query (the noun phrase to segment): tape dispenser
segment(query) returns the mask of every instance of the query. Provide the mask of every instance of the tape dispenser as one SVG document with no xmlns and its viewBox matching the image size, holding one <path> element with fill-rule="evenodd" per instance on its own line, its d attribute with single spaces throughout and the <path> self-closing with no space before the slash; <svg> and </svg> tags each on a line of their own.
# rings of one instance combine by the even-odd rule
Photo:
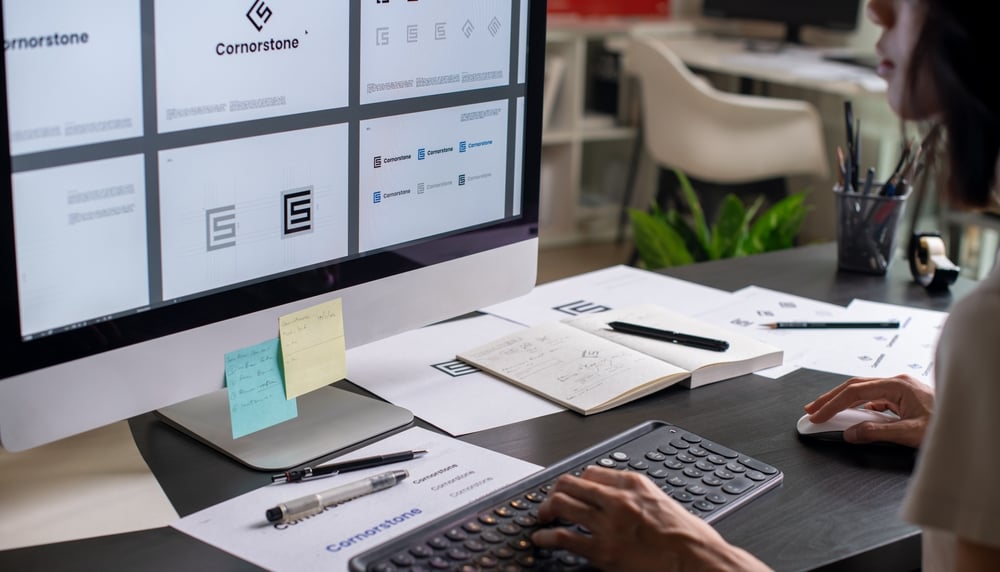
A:
<svg viewBox="0 0 1000 572">
<path fill-rule="evenodd" d="M 947 257 L 944 243 L 939 233 L 935 232 L 919 232 L 913 234 L 909 243 L 908 256 L 911 273 L 915 281 L 930 291 L 938 291 L 947 290 L 957 279 L 960 268 Z"/>
</svg>

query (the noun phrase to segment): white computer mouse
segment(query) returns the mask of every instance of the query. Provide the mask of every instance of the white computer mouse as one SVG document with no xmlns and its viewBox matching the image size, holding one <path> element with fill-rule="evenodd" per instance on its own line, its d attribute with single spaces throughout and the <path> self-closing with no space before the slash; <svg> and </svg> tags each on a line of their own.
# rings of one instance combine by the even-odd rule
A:
<svg viewBox="0 0 1000 572">
<path fill-rule="evenodd" d="M 824 440 L 843 441 L 843 432 L 849 427 L 865 421 L 871 421 L 882 423 L 895 421 L 899 418 L 891 413 L 886 413 L 865 409 L 858 409 L 850 408 L 836 414 L 830 419 L 821 423 L 810 422 L 808 414 L 802 416 L 797 423 L 797 430 L 800 435 L 807 437 Z"/>
</svg>

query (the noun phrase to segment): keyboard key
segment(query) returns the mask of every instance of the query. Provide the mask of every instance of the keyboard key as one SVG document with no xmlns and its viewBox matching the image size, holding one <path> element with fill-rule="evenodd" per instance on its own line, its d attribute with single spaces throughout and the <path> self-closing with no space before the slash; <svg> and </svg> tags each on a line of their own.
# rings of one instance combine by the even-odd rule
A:
<svg viewBox="0 0 1000 572">
<path fill-rule="evenodd" d="M 777 474 L 778 470 L 771 466 L 751 458 L 741 458 L 740 462 L 750 468 L 769 475 Z"/>
<path fill-rule="evenodd" d="M 739 477 L 730 481 L 723 485 L 722 490 L 733 495 L 739 495 L 754 487 L 755 483 L 747 478 Z"/>
<path fill-rule="evenodd" d="M 730 449 L 713 442 L 705 440 L 700 444 L 704 449 L 721 456 L 730 459 L 735 459 L 739 457 L 738 453 Z"/>
</svg>

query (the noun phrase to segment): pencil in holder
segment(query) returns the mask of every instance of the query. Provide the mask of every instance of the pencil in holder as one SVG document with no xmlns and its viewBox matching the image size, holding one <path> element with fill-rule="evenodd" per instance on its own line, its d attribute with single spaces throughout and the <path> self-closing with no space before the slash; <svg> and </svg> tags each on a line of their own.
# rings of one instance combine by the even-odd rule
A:
<svg viewBox="0 0 1000 572">
<path fill-rule="evenodd" d="M 885 274 L 892 260 L 896 245 L 898 223 L 902 218 L 905 207 L 906 196 L 885 196 L 874 193 L 868 194 L 846 191 L 839 185 L 834 186 L 837 217 L 838 266 L 842 270 L 875 274 Z"/>
</svg>

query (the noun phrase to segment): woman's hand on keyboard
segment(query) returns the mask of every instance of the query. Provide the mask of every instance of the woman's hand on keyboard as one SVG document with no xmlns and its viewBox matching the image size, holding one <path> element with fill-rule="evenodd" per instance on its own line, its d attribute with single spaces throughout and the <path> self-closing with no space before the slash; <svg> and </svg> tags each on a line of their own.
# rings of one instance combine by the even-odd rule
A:
<svg viewBox="0 0 1000 572">
<path fill-rule="evenodd" d="M 540 521 L 547 522 L 561 520 L 572 522 L 586 528 L 585 532 L 573 526 L 544 528 L 533 533 L 532 540 L 539 547 L 564 549 L 586 558 L 595 566 L 604 570 L 627 571 L 664 571 L 698 569 L 729 570 L 768 570 L 766 566 L 748 553 L 727 543 L 710 525 L 685 510 L 684 506 L 669 497 L 647 477 L 641 474 L 591 466 L 586 469 L 581 478 L 566 475 L 561 477 L 539 509 Z"/>
<path fill-rule="evenodd" d="M 933 389 L 905 373 L 892 378 L 851 378 L 803 407 L 813 423 L 820 423 L 828 420 L 837 413 L 851 407 L 861 406 L 877 411 L 892 411 L 900 420 L 886 423 L 864 422 L 849 428 L 844 433 L 844 440 L 853 443 L 888 442 L 919 448 L 929 423 L 934 403 Z"/>
</svg>

